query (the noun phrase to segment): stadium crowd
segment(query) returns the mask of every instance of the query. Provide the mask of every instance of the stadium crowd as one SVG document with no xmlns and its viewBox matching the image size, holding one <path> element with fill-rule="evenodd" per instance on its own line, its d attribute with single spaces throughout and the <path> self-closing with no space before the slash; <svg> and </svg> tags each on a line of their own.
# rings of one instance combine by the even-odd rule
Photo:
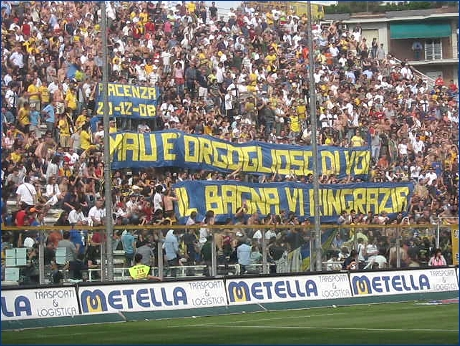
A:
<svg viewBox="0 0 460 346">
<path fill-rule="evenodd" d="M 325 26 L 313 25 L 314 53 L 308 49 L 306 16 L 298 17 L 274 9 L 265 13 L 243 6 L 222 17 L 214 2 L 209 6 L 197 1 L 180 3 L 169 7 L 163 2 L 107 2 L 110 81 L 127 84 L 158 86 L 160 93 L 156 119 L 151 120 L 111 119 L 110 133 L 118 130 L 145 132 L 174 129 L 188 133 L 209 135 L 237 143 L 255 140 L 281 144 L 311 145 L 311 135 L 317 135 L 319 145 L 349 147 L 369 146 L 372 154 L 371 182 L 413 181 L 415 188 L 408 215 L 391 219 L 384 215 L 364 215 L 347 209 L 338 219 L 338 224 L 417 224 L 442 222 L 455 223 L 458 210 L 458 89 L 454 82 L 438 78 L 432 87 L 416 75 L 408 62 L 396 60 L 377 40 L 366 42 L 359 25 L 344 31 L 338 22 Z M 49 210 L 62 210 L 54 225 L 103 225 L 106 218 L 103 197 L 103 122 L 95 113 L 96 87 L 102 76 L 101 10 L 98 2 L 36 1 L 6 1 L 1 4 L 2 18 L 2 223 L 8 226 L 43 225 Z M 192 179 L 252 181 L 253 177 L 237 171 L 227 175 L 206 171 L 193 171 L 173 167 L 113 171 L 114 224 L 166 224 L 175 222 L 174 207 L 176 200 L 172 186 L 177 181 Z M 309 224 L 309 219 L 299 223 L 296 215 L 287 211 L 280 215 L 246 215 L 243 206 L 228 223 L 261 224 Z M 312 134 L 308 102 L 308 54 L 314 54 L 314 75 L 317 99 L 318 133 Z M 290 250 L 304 243 L 303 238 L 290 232 L 278 232 L 274 229 L 274 238 L 282 248 Z M 353 175 L 339 180 L 333 173 L 320 176 L 321 183 L 337 184 L 356 181 Z M 274 174 L 263 181 L 309 181 L 312 177 L 281 176 Z M 56 248 L 62 235 L 55 231 L 48 238 L 49 249 Z M 138 248 L 159 239 L 138 234 Z M 96 232 L 87 244 L 100 244 L 104 239 Z M 25 240 L 15 232 L 13 246 L 22 246 Z M 255 240 L 252 245 L 257 246 L 258 238 L 251 232 L 243 237 Z M 213 219 L 195 220 L 189 222 L 211 224 Z M 229 233 L 227 243 L 238 239 L 235 233 Z M 15 200 L 18 211 L 6 202 Z"/>
</svg>

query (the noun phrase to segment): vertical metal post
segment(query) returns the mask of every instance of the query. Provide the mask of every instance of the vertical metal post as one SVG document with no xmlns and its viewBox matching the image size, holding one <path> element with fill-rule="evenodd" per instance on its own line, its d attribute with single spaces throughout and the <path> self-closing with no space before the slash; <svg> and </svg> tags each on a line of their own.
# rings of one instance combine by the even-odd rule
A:
<svg viewBox="0 0 460 346">
<path fill-rule="evenodd" d="M 396 263 L 397 263 L 396 267 L 399 268 L 401 267 L 401 240 L 400 242 L 401 233 L 399 228 L 397 228 L 396 240 L 395 244 L 396 248 Z"/>
<path fill-rule="evenodd" d="M 439 248 L 440 238 L 440 218 L 438 218 L 437 223 L 437 227 L 435 241 L 436 248 Z"/>
<path fill-rule="evenodd" d="M 311 138 L 312 140 L 313 162 L 313 191 L 314 213 L 314 226 L 316 258 L 316 271 L 322 271 L 322 249 L 321 238 L 320 217 L 319 194 L 318 160 L 317 129 L 316 102 L 316 95 L 314 75 L 314 49 L 312 29 L 312 16 L 311 1 L 308 1 L 307 12 L 308 19 L 307 28 L 309 55 L 309 108 L 312 132 Z M 310 253 L 311 260 L 312 262 L 312 253 Z"/>
<path fill-rule="evenodd" d="M 216 233 L 212 232 L 211 253 L 212 260 L 211 265 L 211 277 L 216 277 L 217 273 L 217 255 L 215 238 L 215 234 Z"/>
<path fill-rule="evenodd" d="M 112 198 L 111 175 L 110 143 L 109 124 L 110 116 L 108 102 L 108 76 L 109 72 L 108 67 L 108 52 L 107 29 L 107 19 L 106 2 L 103 0 L 101 10 L 101 28 L 103 57 L 103 73 L 102 77 L 103 95 L 103 112 L 104 134 L 103 142 L 104 146 L 104 185 L 105 189 L 106 225 L 106 271 L 103 271 L 103 281 L 113 281 L 113 246 L 112 242 L 113 234 Z"/>
<path fill-rule="evenodd" d="M 313 241 L 314 243 L 314 232 L 313 230 L 310 234 L 309 246 L 310 256 L 309 270 L 310 272 L 314 272 L 315 271 L 315 267 L 314 256 L 313 252 L 314 248 Z"/>
<path fill-rule="evenodd" d="M 44 252 L 45 245 L 44 238 L 45 234 L 43 229 L 42 228 L 39 232 L 39 281 L 40 285 L 44 285 L 45 283 L 45 271 L 44 256 L 45 250 Z"/>
<path fill-rule="evenodd" d="M 160 229 L 159 234 L 159 236 L 157 250 L 157 262 L 158 272 L 157 276 L 162 279 L 164 278 L 164 266 L 163 247 L 163 241 L 162 232 Z"/>
<path fill-rule="evenodd" d="M 264 274 L 268 274 L 269 272 L 269 263 L 267 262 L 268 258 L 267 253 L 267 242 L 265 237 L 266 231 L 266 229 L 263 229 L 262 232 L 262 264 L 263 262 L 262 273 Z"/>
<path fill-rule="evenodd" d="M 101 247 L 100 252 L 100 261 L 101 265 L 100 274 L 100 280 L 102 281 L 106 281 L 107 279 L 107 269 L 106 246 L 107 242 L 102 242 L 100 246 Z"/>
</svg>

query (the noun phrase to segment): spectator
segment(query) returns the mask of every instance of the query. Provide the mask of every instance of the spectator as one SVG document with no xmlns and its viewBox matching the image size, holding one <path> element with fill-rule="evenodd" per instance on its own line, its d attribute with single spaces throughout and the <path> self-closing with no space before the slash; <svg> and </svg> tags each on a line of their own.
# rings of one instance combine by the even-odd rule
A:
<svg viewBox="0 0 460 346">
<path fill-rule="evenodd" d="M 168 266 L 174 267 L 179 265 L 179 255 L 180 257 L 179 245 L 177 237 L 175 234 L 176 230 L 170 229 L 167 233 L 164 241 L 164 245 L 165 259 L 167 260 Z M 177 269 L 175 268 L 170 269 L 170 274 L 172 277 L 176 277 Z"/>
<path fill-rule="evenodd" d="M 237 255 L 238 263 L 240 266 L 240 272 L 241 274 L 245 274 L 247 270 L 247 268 L 251 263 L 251 246 L 246 243 L 247 242 L 239 241 L 237 247 Z"/>
<path fill-rule="evenodd" d="M 443 255 L 442 254 L 442 250 L 438 248 L 439 249 L 436 249 L 433 255 L 430 259 L 428 263 L 429 266 L 434 266 L 432 267 L 441 266 L 446 266 L 447 264 L 445 259 Z"/>
<path fill-rule="evenodd" d="M 141 261 L 143 257 L 141 254 L 136 254 L 134 258 L 135 264 L 129 269 L 130 277 L 134 280 L 140 280 L 145 279 L 161 281 L 161 279 L 157 277 L 150 275 L 150 267 L 141 263 Z"/>
<path fill-rule="evenodd" d="M 126 230 L 122 233 L 121 240 L 125 254 L 125 262 L 127 266 L 132 266 L 133 264 L 134 256 L 136 252 L 136 241 L 133 235 L 131 230 Z"/>
<path fill-rule="evenodd" d="M 74 261 L 75 260 L 78 253 L 78 251 L 75 245 L 75 244 L 70 241 L 70 232 L 68 231 L 64 231 L 63 234 L 63 239 L 58 242 L 57 247 L 58 248 L 65 248 L 65 258 L 66 262 Z"/>
</svg>

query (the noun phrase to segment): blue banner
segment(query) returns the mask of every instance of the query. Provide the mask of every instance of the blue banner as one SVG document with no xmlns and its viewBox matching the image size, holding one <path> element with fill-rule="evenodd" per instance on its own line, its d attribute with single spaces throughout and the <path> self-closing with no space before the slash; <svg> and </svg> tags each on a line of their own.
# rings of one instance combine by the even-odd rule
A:
<svg viewBox="0 0 460 346">
<path fill-rule="evenodd" d="M 112 83 L 108 83 L 108 103 L 109 113 L 111 117 L 144 118 L 151 118 L 157 116 L 157 107 L 159 95 L 159 91 L 158 87 L 142 86 Z M 99 116 L 103 116 L 103 96 L 102 92 L 103 84 L 99 83 L 97 88 L 96 99 L 96 114 Z"/>
<path fill-rule="evenodd" d="M 301 219 L 314 218 L 313 188 L 312 184 L 294 183 L 289 182 L 283 183 L 253 184 L 233 181 L 186 181 L 177 183 L 173 186 L 178 199 L 176 207 L 176 213 L 179 217 L 179 222 L 184 223 L 192 211 L 196 211 L 199 217 L 204 217 L 207 210 L 214 210 L 217 222 L 225 222 L 228 218 L 232 218 L 238 209 L 245 204 L 247 208 L 246 214 L 259 213 L 262 217 L 271 214 L 279 214 L 281 210 L 292 211 Z M 413 188 L 413 183 L 355 183 L 357 184 L 329 185 L 320 185 L 319 193 L 320 209 L 320 218 L 323 223 L 335 223 L 343 209 L 348 212 L 352 209 L 365 214 L 370 211 L 376 214 L 386 211 L 391 218 L 401 211 L 407 211 Z"/>
<path fill-rule="evenodd" d="M 265 174 L 272 174 L 306 176 L 313 173 L 313 152 L 311 147 L 303 146 L 285 145 L 254 141 L 241 144 L 236 144 L 206 135 L 192 135 L 177 131 L 162 131 L 146 134 L 122 132 L 110 135 L 110 146 L 113 169 L 127 168 L 166 167 L 177 167 L 200 170 L 208 170 L 222 172 L 231 172 L 239 169 L 242 173 Z M 349 175 L 366 181 L 368 177 L 371 156 L 368 147 L 352 148 L 346 148 L 327 146 L 323 146 L 318 148 L 318 165 L 320 174 L 336 174 L 341 179 Z"/>
</svg>

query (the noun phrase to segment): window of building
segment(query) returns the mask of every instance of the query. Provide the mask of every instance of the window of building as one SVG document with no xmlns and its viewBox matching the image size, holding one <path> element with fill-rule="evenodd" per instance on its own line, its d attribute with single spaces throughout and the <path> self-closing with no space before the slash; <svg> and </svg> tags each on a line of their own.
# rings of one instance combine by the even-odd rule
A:
<svg viewBox="0 0 460 346">
<path fill-rule="evenodd" d="M 425 60 L 435 60 L 442 59 L 442 43 L 441 39 L 426 39 L 425 44 Z"/>
</svg>

